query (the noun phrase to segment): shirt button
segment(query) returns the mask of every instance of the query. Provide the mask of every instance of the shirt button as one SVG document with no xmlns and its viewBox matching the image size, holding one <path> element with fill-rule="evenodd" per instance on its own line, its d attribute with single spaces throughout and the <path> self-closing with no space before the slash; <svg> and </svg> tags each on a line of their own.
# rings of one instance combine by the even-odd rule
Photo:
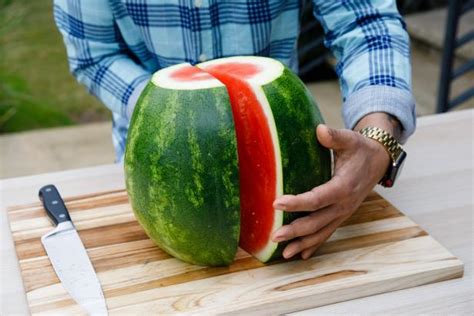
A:
<svg viewBox="0 0 474 316">
<path fill-rule="evenodd" d="M 204 62 L 207 60 L 207 56 L 204 54 L 200 54 L 199 57 L 199 61 Z"/>
<path fill-rule="evenodd" d="M 195 0 L 194 3 L 194 4 L 196 8 L 200 8 L 202 5 L 202 0 Z"/>
</svg>

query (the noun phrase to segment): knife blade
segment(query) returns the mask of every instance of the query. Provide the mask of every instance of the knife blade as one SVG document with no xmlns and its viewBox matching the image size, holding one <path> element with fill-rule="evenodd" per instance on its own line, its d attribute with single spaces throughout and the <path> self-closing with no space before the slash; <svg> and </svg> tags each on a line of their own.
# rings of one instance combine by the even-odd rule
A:
<svg viewBox="0 0 474 316">
<path fill-rule="evenodd" d="M 39 197 L 42 202 L 47 214 L 56 226 L 54 230 L 42 236 L 41 241 L 56 273 L 63 286 L 75 301 L 88 313 L 94 315 L 107 315 L 107 309 L 105 300 L 100 283 L 83 244 L 73 224 L 68 211 L 58 191 L 54 185 L 46 185 L 39 190 Z"/>
</svg>

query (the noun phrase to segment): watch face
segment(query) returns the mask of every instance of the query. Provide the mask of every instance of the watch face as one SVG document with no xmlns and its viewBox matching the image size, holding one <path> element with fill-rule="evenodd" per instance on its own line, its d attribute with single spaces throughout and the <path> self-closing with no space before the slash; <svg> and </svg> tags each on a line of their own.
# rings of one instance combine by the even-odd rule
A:
<svg viewBox="0 0 474 316">
<path fill-rule="evenodd" d="M 396 177 L 397 176 L 398 177 L 401 173 L 403 169 L 404 165 L 404 161 L 402 161 L 398 168 L 397 173 Z"/>
<path fill-rule="evenodd" d="M 407 155 L 406 152 L 402 151 L 397 159 L 393 164 L 391 168 L 389 176 L 386 181 L 387 187 L 392 187 L 395 182 L 398 177 L 398 176 L 403 168 L 405 159 Z"/>
</svg>

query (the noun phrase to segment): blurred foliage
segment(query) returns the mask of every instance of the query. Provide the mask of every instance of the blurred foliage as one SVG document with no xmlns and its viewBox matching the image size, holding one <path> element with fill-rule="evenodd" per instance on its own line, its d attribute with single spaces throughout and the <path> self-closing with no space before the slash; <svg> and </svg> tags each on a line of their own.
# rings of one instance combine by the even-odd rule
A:
<svg viewBox="0 0 474 316">
<path fill-rule="evenodd" d="M 0 0 L 0 133 L 16 132 L 32 129 L 67 125 L 108 119 L 110 115 L 108 110 L 98 101 L 87 93 L 86 89 L 80 86 L 69 73 L 66 54 L 62 39 L 54 24 L 51 0 Z"/>
<path fill-rule="evenodd" d="M 26 82 L 19 77 L 3 72 L 0 68 L 0 133 L 13 132 L 17 132 L 30 129 L 56 126 L 71 125 L 72 121 L 66 114 L 50 106 L 49 103 L 32 96 L 28 90 Z"/>
</svg>

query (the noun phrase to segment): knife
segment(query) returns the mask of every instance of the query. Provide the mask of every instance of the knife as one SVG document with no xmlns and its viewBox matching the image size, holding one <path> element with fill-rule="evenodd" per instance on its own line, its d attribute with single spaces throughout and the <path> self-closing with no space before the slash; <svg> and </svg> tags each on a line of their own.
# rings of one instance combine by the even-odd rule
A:
<svg viewBox="0 0 474 316">
<path fill-rule="evenodd" d="M 74 300 L 88 313 L 92 315 L 107 315 L 107 309 L 103 293 L 99 281 L 83 244 L 73 224 L 68 211 L 58 191 L 54 185 L 46 185 L 39 190 L 39 197 L 42 202 L 47 214 L 56 226 L 54 230 L 42 236 L 41 240 L 44 247 L 54 269 L 59 279 L 64 287 Z"/>
</svg>

